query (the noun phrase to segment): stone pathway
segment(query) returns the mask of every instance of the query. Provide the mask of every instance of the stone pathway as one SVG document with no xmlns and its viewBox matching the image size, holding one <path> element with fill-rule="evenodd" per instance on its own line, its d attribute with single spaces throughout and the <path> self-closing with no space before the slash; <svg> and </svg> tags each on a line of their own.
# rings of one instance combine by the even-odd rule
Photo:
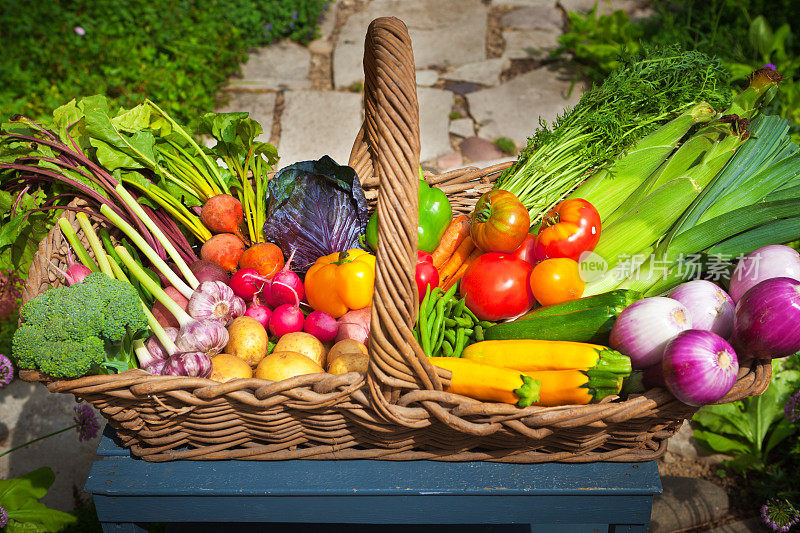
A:
<svg viewBox="0 0 800 533">
<path fill-rule="evenodd" d="M 264 126 L 264 138 L 276 144 L 281 158 L 278 167 L 328 154 L 340 163 L 345 163 L 362 120 L 363 54 L 365 33 L 370 22 L 379 16 L 395 16 L 406 22 L 413 44 L 417 77 L 423 166 L 439 172 L 467 164 L 513 159 L 542 119 L 550 122 L 566 107 L 575 105 L 585 87 L 566 63 L 549 57 L 565 27 L 567 10 L 589 11 L 596 0 L 416 0 L 340 0 L 326 12 L 320 38 L 304 47 L 286 41 L 256 50 L 242 68 L 242 75 L 231 79 L 221 97 L 226 101 L 220 111 L 247 111 Z M 622 8 L 634 16 L 642 10 L 642 0 L 601 0 L 598 7 L 603 13 Z M 517 148 L 511 154 L 487 149 L 480 143 L 462 141 L 474 136 L 492 143 L 500 138 L 510 139 Z"/>
</svg>

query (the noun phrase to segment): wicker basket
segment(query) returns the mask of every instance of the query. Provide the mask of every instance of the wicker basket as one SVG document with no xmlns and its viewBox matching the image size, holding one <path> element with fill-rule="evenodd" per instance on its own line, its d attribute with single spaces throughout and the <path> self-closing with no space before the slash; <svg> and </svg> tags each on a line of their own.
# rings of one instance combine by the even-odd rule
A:
<svg viewBox="0 0 800 533">
<path fill-rule="evenodd" d="M 537 462 L 643 461 L 663 455 L 667 440 L 696 409 L 680 402 L 664 389 L 654 389 L 623 401 L 611 396 L 599 404 L 543 408 L 486 403 L 444 392 L 450 373 L 432 366 L 411 334 L 417 311 L 414 277 L 417 241 L 419 130 L 413 53 L 405 24 L 396 18 L 380 18 L 370 24 L 365 43 L 365 119 L 349 159 L 371 197 L 376 200 L 380 219 L 368 373 L 312 374 L 279 382 L 251 379 L 223 383 L 197 378 L 154 376 L 138 369 L 119 374 L 57 381 L 33 371 L 21 372 L 22 379 L 43 382 L 51 392 L 70 393 L 98 408 L 133 453 L 151 462 L 187 459 L 218 460 L 356 459 Z M 488 168 L 459 170 L 428 178 L 447 193 L 456 212 L 468 212 L 506 164 Z M 63 261 L 67 247 L 57 227 L 43 241 L 33 263 L 23 297 L 26 301 L 61 282 L 52 269 L 51 259 Z M 741 371 L 735 386 L 720 402 L 727 402 L 762 393 L 770 381 L 771 365 L 764 361 L 750 361 Z M 81 232 L 71 211 L 63 215 Z"/>
</svg>

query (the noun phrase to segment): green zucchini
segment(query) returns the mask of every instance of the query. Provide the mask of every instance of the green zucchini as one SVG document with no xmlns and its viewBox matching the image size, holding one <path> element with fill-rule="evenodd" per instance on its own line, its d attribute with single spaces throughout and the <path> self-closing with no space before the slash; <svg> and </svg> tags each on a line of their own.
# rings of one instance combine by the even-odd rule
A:
<svg viewBox="0 0 800 533">
<path fill-rule="evenodd" d="M 597 295 L 568 301 L 557 304 L 537 308 L 523 315 L 520 319 L 525 319 L 538 316 L 561 315 L 566 313 L 600 307 L 605 307 L 620 308 L 620 312 L 625 308 L 635 302 L 643 298 L 643 295 L 635 291 L 627 289 L 618 289 L 612 291 Z"/>
<path fill-rule="evenodd" d="M 617 307 L 602 306 L 564 313 L 521 318 L 515 321 L 497 324 L 485 330 L 484 335 L 486 340 L 528 339 L 573 341 L 600 344 L 606 344 L 612 327 L 617 317 L 622 310 Z"/>
</svg>

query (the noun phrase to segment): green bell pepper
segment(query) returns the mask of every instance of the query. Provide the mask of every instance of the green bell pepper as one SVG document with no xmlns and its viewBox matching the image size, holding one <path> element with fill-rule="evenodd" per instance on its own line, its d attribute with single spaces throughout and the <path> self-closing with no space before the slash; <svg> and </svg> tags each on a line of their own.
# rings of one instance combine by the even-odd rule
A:
<svg viewBox="0 0 800 533">
<path fill-rule="evenodd" d="M 419 193 L 418 249 L 430 253 L 434 251 L 452 219 L 452 209 L 446 194 L 438 188 L 430 187 L 424 180 L 420 180 Z M 367 223 L 365 241 L 372 250 L 377 250 L 377 236 L 378 224 L 376 211 Z"/>
</svg>

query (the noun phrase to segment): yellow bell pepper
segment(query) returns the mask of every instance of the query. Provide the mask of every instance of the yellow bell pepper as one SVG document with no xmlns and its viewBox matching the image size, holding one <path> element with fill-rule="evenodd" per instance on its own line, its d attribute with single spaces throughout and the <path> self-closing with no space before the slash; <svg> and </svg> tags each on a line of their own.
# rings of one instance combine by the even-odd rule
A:
<svg viewBox="0 0 800 533">
<path fill-rule="evenodd" d="M 352 249 L 345 252 L 330 254 L 320 258 L 308 270 L 305 277 L 305 290 L 308 303 L 313 309 L 327 312 L 335 318 L 339 318 L 350 310 L 360 309 L 371 305 L 374 288 L 375 268 L 375 256 L 358 249 Z"/>
</svg>

